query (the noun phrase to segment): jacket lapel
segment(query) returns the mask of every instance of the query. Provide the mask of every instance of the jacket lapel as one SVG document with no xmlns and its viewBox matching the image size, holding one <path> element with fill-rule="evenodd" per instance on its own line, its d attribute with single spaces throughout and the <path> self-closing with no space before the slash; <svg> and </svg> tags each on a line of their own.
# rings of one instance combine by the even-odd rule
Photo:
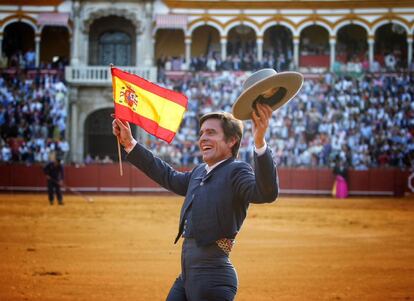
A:
<svg viewBox="0 0 414 301">
<path fill-rule="evenodd" d="M 230 158 L 228 159 L 217 166 L 211 171 L 207 174 L 206 165 L 205 163 L 201 164 L 197 169 L 194 176 L 193 180 L 202 183 L 206 182 L 209 179 L 222 168 L 234 161 L 234 158 Z M 187 196 L 183 205 L 182 212 L 181 210 L 180 222 L 188 209 L 192 204 L 194 200 L 194 195 L 191 191 L 192 194 Z"/>
</svg>

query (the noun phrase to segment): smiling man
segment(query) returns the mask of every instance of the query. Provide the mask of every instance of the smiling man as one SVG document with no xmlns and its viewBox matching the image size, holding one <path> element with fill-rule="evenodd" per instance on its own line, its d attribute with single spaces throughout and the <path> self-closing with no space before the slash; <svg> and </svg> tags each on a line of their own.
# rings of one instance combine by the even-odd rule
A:
<svg viewBox="0 0 414 301">
<path fill-rule="evenodd" d="M 204 163 L 187 172 L 179 172 L 157 157 L 134 139 L 128 123 L 117 119 L 112 122 L 113 132 L 128 153 L 127 159 L 152 179 L 170 191 L 185 197 L 181 212 L 178 232 L 175 243 L 183 236 L 181 263 L 181 272 L 172 287 L 167 297 L 167 301 L 208 301 L 234 300 L 238 285 L 237 275 L 229 257 L 235 239 L 244 221 L 250 203 L 266 203 L 275 201 L 278 194 L 278 181 L 275 163 L 265 141 L 265 135 L 272 112 L 271 106 L 258 103 L 252 114 L 254 140 L 255 144 L 254 171 L 248 163 L 236 160 L 242 136 L 243 128 L 242 122 L 229 113 L 221 112 L 210 113 L 201 117 L 200 122 L 199 145 Z"/>
</svg>

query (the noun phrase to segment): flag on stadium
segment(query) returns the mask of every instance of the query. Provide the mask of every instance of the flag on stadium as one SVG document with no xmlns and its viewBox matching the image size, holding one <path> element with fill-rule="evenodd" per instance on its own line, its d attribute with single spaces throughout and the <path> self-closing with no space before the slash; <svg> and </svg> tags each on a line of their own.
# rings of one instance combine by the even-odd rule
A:
<svg viewBox="0 0 414 301">
<path fill-rule="evenodd" d="M 115 107 L 115 117 L 133 123 L 139 126 L 149 133 L 169 143 L 173 140 L 182 120 L 188 101 L 186 96 L 177 92 L 163 88 L 136 75 L 128 73 L 116 68 L 111 67 L 114 103 Z"/>
</svg>

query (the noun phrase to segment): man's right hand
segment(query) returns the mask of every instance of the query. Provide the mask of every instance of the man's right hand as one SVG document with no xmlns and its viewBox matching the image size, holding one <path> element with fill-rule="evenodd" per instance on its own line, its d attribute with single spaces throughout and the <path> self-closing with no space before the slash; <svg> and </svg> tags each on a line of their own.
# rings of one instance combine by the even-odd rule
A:
<svg viewBox="0 0 414 301">
<path fill-rule="evenodd" d="M 114 113 L 110 115 L 115 118 L 112 123 L 112 131 L 114 135 L 118 138 L 119 142 L 124 148 L 127 153 L 129 153 L 135 146 L 137 142 L 134 138 L 133 138 L 131 129 L 129 124 L 127 121 L 123 121 L 117 118 L 116 119 Z"/>
</svg>

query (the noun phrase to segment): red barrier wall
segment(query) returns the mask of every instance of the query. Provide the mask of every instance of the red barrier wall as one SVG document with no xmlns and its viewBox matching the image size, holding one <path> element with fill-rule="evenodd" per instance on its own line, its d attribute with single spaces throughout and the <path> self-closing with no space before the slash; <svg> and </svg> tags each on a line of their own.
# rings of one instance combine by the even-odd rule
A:
<svg viewBox="0 0 414 301">
<path fill-rule="evenodd" d="M 65 185 L 80 191 L 103 192 L 157 192 L 165 190 L 128 163 L 123 163 L 123 176 L 120 176 L 118 164 L 96 164 L 84 166 L 65 166 Z M 365 171 L 350 170 L 349 175 L 349 186 L 350 194 L 359 195 L 396 195 L 400 196 L 409 191 L 407 183 L 409 172 L 396 169 L 373 169 Z M 278 168 L 279 182 L 282 194 L 331 194 L 334 177 L 330 169 L 282 168 Z M 40 165 L 27 166 L 6 164 L 0 166 L 0 190 L 19 191 L 23 190 L 32 191 L 45 190 L 46 180 Z"/>
</svg>

